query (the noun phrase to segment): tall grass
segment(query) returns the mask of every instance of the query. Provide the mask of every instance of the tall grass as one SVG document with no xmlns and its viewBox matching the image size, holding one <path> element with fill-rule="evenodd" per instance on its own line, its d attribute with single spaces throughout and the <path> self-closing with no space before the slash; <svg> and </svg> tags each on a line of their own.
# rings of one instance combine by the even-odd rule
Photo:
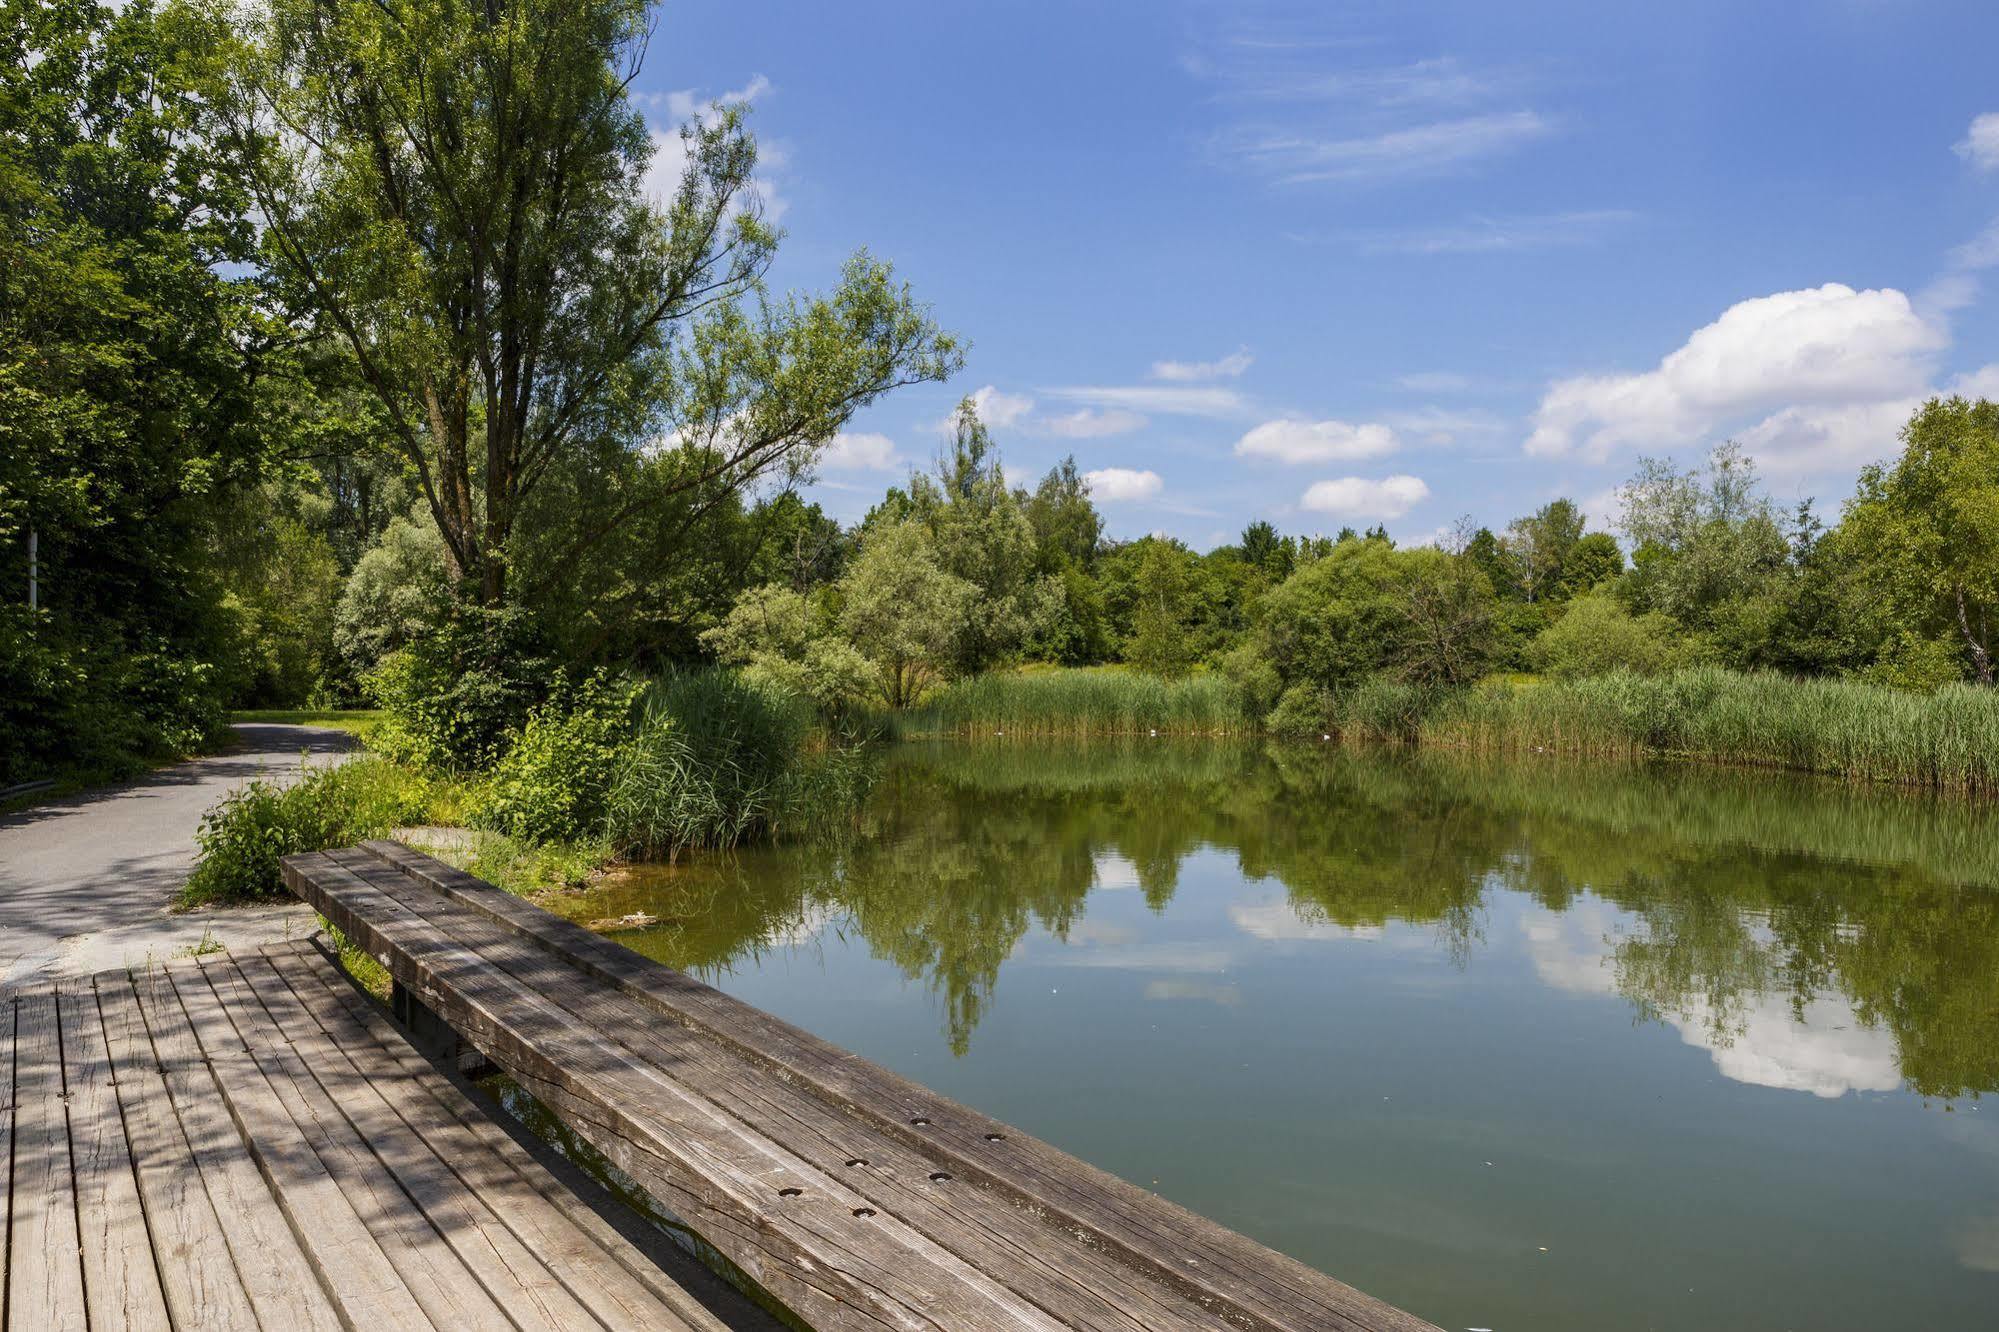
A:
<svg viewBox="0 0 1999 1332">
<path fill-rule="evenodd" d="M 1254 729 L 1240 689 L 1225 677 L 1205 673 L 1171 681 L 1123 669 L 1071 669 L 1036 673 L 989 673 L 950 684 L 920 707 L 890 721 L 890 728 L 897 736 L 1059 736 L 1174 734 L 1239 735 Z"/>
<path fill-rule="evenodd" d="M 668 858 L 685 848 L 729 848 L 752 838 L 809 832 L 834 822 L 852 810 L 870 780 L 867 760 L 858 744 L 814 742 L 815 719 L 809 701 L 733 670 L 704 669 L 672 673 L 653 683 L 642 701 L 637 731 L 619 750 L 607 800 L 607 832 L 619 854 L 636 858 Z"/>
<path fill-rule="evenodd" d="M 1968 793 L 1999 794 L 1999 691 L 1954 684 L 1926 694 L 1853 681 L 1810 680 L 1697 667 L 1654 678 L 1618 673 L 1569 681 L 1475 689 L 1448 698 L 1423 719 L 1421 740 L 1493 752 L 1543 749 L 1593 756 L 1671 755 L 1740 765 L 1768 766 Z"/>
</svg>

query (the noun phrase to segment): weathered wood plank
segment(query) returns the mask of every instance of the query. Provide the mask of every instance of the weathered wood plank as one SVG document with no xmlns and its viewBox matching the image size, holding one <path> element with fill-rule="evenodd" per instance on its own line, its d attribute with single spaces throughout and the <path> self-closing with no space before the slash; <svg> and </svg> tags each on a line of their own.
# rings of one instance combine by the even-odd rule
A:
<svg viewBox="0 0 1999 1332">
<path fill-rule="evenodd" d="M 269 1189 L 326 1281 L 341 1315 L 353 1324 L 387 1332 L 445 1326 L 504 1328 L 507 1320 L 444 1249 L 424 1219 L 381 1172 L 368 1148 L 336 1113 L 321 1119 L 300 1097 L 270 1048 L 283 1042 L 270 1030 L 260 1007 L 240 1010 L 219 1000 L 200 966 L 189 960 L 160 968 L 168 982 L 155 997 L 156 1005 L 176 1000 L 221 1089 L 228 1114 Z"/>
<path fill-rule="evenodd" d="M 323 854 L 287 860 L 287 882 L 422 998 L 434 1011 L 564 1116 L 566 1121 L 807 1322 L 818 1328 L 1055 1328 L 1059 1323 L 838 1182 L 719 1111 L 696 1094 L 589 1032 L 545 999 L 495 969 Z"/>
<path fill-rule="evenodd" d="M 170 1328 L 164 1292 L 118 1102 L 94 987 L 88 979 L 59 984 L 58 1005 L 63 1035 L 79 1232 L 90 1327 L 148 1332 Z"/>
<path fill-rule="evenodd" d="M 262 1324 L 285 1329 L 335 1329 L 341 1325 L 329 1292 L 333 1285 L 299 1241 L 229 1114 L 223 1094 L 190 1029 L 165 971 L 155 969 L 131 978 L 123 994 L 99 981 L 100 1004 L 112 995 L 136 1007 L 152 1042 L 154 1056 L 204 1189 L 219 1220 L 237 1272 Z"/>
<path fill-rule="evenodd" d="M 7 1306 L 10 1325 L 24 1329 L 83 1327 L 87 1320 L 63 1078 L 61 1036 L 54 988 L 44 985 L 21 991 L 16 1000 L 15 1123 L 12 1168 L 13 1211 L 9 1231 Z"/>
<path fill-rule="evenodd" d="M 160 1072 L 128 978 L 100 975 L 94 983 L 115 1088 L 169 1310 L 176 1327 L 254 1331 L 259 1324 L 223 1230 Z"/>
<path fill-rule="evenodd" d="M 382 866 L 368 868 L 343 855 L 339 860 L 486 961 L 509 973 L 637 1057 L 699 1089 L 710 1101 L 856 1191 L 885 1213 L 895 1215 L 1074 1328 L 1105 1332 L 1192 1329 L 1214 1332 L 1232 1324 L 1195 1302 L 1084 1246 L 1006 1198 L 955 1177 L 938 1162 L 874 1132 L 678 1024 L 648 1021 L 648 1010 L 616 990 L 567 967 L 550 967 L 548 956 L 483 914 L 458 905 Z"/>
<path fill-rule="evenodd" d="M 0 993 L 0 1028 L 4 1032 L 4 1059 L 0 1059 L 0 1070 L 4 1071 L 4 1107 L 0 1107 L 0 1158 L 8 1163 L 7 1169 L 0 1171 L 0 1194 L 5 1196 L 4 1220 L 0 1220 L 0 1226 L 10 1226 L 13 1207 L 12 1184 L 13 1137 L 17 1094 L 15 1075 L 17 1070 L 16 1016 L 17 1002 L 12 989 Z M 5 1291 L 10 1280 L 8 1245 L 0 1240 L 0 1292 Z M 7 1233 L 5 1229 L 0 1229 L 0 1236 Z"/>
<path fill-rule="evenodd" d="M 328 1091 L 345 1105 L 372 1095 L 390 1109 L 471 1189 L 499 1211 L 506 1223 L 599 1319 L 614 1328 L 664 1327 L 698 1332 L 723 1332 L 723 1325 L 564 1189 L 480 1110 L 435 1071 L 315 954 L 272 950 L 264 956 L 239 959 L 242 974 Z"/>
<path fill-rule="evenodd" d="M 441 894 L 485 913 L 544 950 L 646 1004 L 650 1011 L 725 1045 L 893 1140 L 935 1159 L 959 1179 L 983 1183 L 1044 1214 L 1050 1223 L 1235 1320 L 1262 1327 L 1354 1329 L 1358 1332 L 1434 1332 L 1432 1325 L 1014 1129 L 532 905 L 461 871 L 392 842 L 370 842 L 364 849 Z"/>
</svg>

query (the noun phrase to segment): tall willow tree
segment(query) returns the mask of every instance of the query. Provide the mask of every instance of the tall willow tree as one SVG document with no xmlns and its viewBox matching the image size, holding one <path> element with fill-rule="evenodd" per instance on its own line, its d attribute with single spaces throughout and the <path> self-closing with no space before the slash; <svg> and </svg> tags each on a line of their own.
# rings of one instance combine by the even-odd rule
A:
<svg viewBox="0 0 1999 1332">
<path fill-rule="evenodd" d="M 362 378 L 384 406 L 394 446 L 412 465 L 454 563 L 489 606 L 507 602 L 515 536 L 542 484 L 559 471 L 626 477 L 547 560 L 577 559 L 646 511 L 675 502 L 698 510 L 776 470 L 803 466 L 858 408 L 898 385 L 945 378 L 959 363 L 958 349 L 881 263 L 857 254 L 830 295 L 774 299 L 764 284 L 779 236 L 763 219 L 752 179 L 758 150 L 737 106 L 683 127 L 676 149 L 684 162 L 670 200 L 649 198 L 642 184 L 657 148 L 628 92 L 652 35 L 647 0 L 274 0 L 245 9 L 232 101 L 264 219 L 269 264 L 328 331 L 349 346 Z M 688 456 L 671 468 L 634 466 L 663 443 Z"/>
</svg>

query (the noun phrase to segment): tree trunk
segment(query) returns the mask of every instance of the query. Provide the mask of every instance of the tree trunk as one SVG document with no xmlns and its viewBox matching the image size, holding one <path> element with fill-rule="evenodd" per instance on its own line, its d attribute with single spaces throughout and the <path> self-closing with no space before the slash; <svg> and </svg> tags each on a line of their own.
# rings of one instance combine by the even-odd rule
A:
<svg viewBox="0 0 1999 1332">
<path fill-rule="evenodd" d="M 1994 668 L 1988 648 L 1973 631 L 1968 614 L 1963 586 L 1959 584 L 1954 589 L 1958 622 L 1962 634 L 1971 652 L 1979 684 L 1990 686 L 1994 684 Z"/>
</svg>

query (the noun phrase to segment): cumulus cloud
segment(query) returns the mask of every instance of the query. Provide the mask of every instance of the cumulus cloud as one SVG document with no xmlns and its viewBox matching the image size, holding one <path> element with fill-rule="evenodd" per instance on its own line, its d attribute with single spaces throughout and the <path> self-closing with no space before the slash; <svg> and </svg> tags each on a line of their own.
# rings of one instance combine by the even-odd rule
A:
<svg viewBox="0 0 1999 1332">
<path fill-rule="evenodd" d="M 1969 127 L 1966 137 L 1955 146 L 1956 153 L 1981 171 L 1999 169 L 1999 112 L 1988 112 L 1975 117 Z"/>
<path fill-rule="evenodd" d="M 1317 482 L 1307 489 L 1301 501 L 1302 507 L 1311 511 L 1341 516 L 1388 520 L 1400 517 L 1430 495 L 1427 485 L 1418 477 L 1401 474 L 1379 479 L 1347 477 Z"/>
<path fill-rule="evenodd" d="M 688 145 L 682 136 L 682 127 L 692 123 L 707 127 L 719 121 L 725 106 L 753 102 L 772 92 L 769 79 L 759 73 L 742 88 L 724 92 L 712 98 L 702 100 L 692 88 L 637 97 L 641 105 L 663 117 L 649 126 L 653 153 L 641 183 L 642 192 L 656 203 L 665 206 L 675 197 L 689 159 Z M 781 219 L 789 204 L 780 193 L 775 179 L 787 163 L 783 145 L 771 139 L 758 138 L 758 172 L 749 185 L 749 194 L 761 206 L 764 217 L 773 223 Z"/>
<path fill-rule="evenodd" d="M 1389 426 L 1374 423 L 1352 424 L 1332 419 L 1314 422 L 1286 418 L 1263 423 L 1241 436 L 1234 449 L 1239 456 L 1268 458 L 1287 463 L 1300 464 L 1355 460 L 1386 455 L 1399 447 L 1396 435 Z"/>
<path fill-rule="evenodd" d="M 1792 409 L 1822 411 L 1920 396 L 1948 339 L 1943 329 L 1921 317 L 1905 294 L 1895 289 L 1861 290 L 1835 283 L 1742 301 L 1699 330 L 1653 370 L 1634 374 L 1575 377 L 1551 384 L 1537 410 L 1525 451 L 1541 457 L 1577 455 L 1600 461 L 1624 447 L 1667 447 L 1699 441 L 1756 417 Z"/>
<path fill-rule="evenodd" d="M 823 471 L 892 471 L 903 465 L 904 461 L 898 454 L 893 440 L 885 434 L 869 432 L 843 432 L 836 435 L 819 454 L 818 463 Z"/>
<path fill-rule="evenodd" d="M 1253 357 L 1245 348 L 1214 361 L 1202 362 L 1188 362 L 1165 360 L 1154 362 L 1150 372 L 1152 378 L 1172 382 L 1194 382 L 1224 378 L 1236 378 L 1245 372 L 1252 363 Z"/>
<path fill-rule="evenodd" d="M 1145 501 L 1157 496 L 1163 488 L 1162 478 L 1154 471 L 1112 467 L 1088 471 L 1083 476 L 1094 499 L 1108 503 Z"/>
<path fill-rule="evenodd" d="M 1233 389 L 1218 386 L 1188 387 L 1161 385 L 1137 385 L 1133 386 L 1074 386 L 1045 390 L 1049 396 L 1100 408 L 1115 408 L 1133 412 L 1223 418 L 1241 414 L 1245 406 L 1243 398 Z"/>
<path fill-rule="evenodd" d="M 1147 418 L 1134 412 L 1118 408 L 1100 410 L 1084 408 L 1071 413 L 1051 417 L 1042 423 L 1048 433 L 1063 438 L 1095 438 L 1127 433 L 1144 425 Z"/>
</svg>

